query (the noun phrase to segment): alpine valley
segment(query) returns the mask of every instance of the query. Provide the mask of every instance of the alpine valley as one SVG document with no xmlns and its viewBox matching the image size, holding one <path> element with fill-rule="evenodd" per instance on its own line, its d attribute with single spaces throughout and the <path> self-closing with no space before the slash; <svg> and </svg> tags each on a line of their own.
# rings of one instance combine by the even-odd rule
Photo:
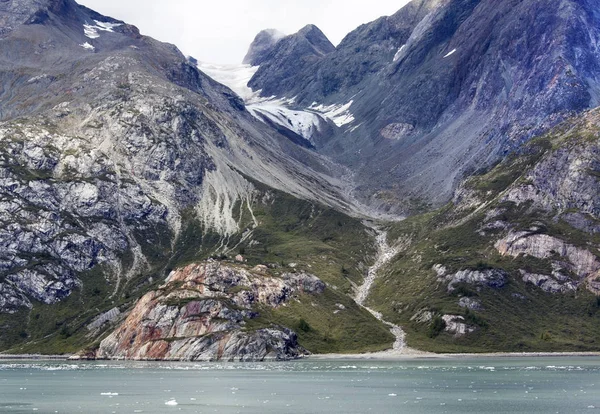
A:
<svg viewBox="0 0 600 414">
<path fill-rule="evenodd" d="M 310 354 L 379 352 L 393 356 L 421 352 L 600 351 L 600 108 L 600 11 L 595 0 L 414 0 L 394 14 L 359 27 L 335 47 L 314 24 L 288 36 L 270 28 L 257 35 L 241 65 L 227 66 L 205 63 L 183 55 L 175 46 L 141 35 L 138 28 L 67 0 L 0 0 L 0 352 L 11 354 L 70 354 L 85 358 L 160 360 L 237 360 L 294 359 Z"/>
</svg>

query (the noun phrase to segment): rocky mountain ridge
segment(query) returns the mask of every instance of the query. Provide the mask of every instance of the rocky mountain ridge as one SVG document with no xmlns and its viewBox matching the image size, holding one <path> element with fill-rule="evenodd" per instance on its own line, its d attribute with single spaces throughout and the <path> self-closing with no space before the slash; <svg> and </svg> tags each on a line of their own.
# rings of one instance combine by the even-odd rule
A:
<svg viewBox="0 0 600 414">
<path fill-rule="evenodd" d="M 549 3 L 538 0 L 496 2 L 489 0 L 414 0 L 395 14 L 362 26 L 350 33 L 334 51 L 317 59 L 303 70 L 297 70 L 292 52 L 285 56 L 273 56 L 264 63 L 249 84 L 254 90 L 262 90 L 263 95 L 292 98 L 296 109 L 347 104 L 352 121 L 341 126 L 318 150 L 353 170 L 357 182 L 356 195 L 370 204 L 395 211 L 414 211 L 425 205 L 440 206 L 449 200 L 462 178 L 483 166 L 489 166 L 530 139 L 570 116 L 597 106 L 599 86 L 598 16 L 594 2 L 565 0 Z"/>
</svg>

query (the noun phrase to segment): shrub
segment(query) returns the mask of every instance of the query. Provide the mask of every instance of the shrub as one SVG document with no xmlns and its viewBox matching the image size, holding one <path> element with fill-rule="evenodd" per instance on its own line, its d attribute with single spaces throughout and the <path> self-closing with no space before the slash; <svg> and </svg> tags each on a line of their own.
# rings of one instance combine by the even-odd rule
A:
<svg viewBox="0 0 600 414">
<path fill-rule="evenodd" d="M 438 336 L 444 331 L 446 327 L 446 323 L 442 318 L 442 317 L 438 315 L 434 318 L 429 327 L 429 331 L 428 335 L 430 338 L 434 338 Z"/>
</svg>

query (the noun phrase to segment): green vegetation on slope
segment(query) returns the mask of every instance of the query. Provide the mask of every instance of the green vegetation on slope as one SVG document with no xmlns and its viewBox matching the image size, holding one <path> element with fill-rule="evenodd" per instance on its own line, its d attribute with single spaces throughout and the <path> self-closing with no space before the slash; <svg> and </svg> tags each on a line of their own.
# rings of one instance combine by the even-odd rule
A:
<svg viewBox="0 0 600 414">
<path fill-rule="evenodd" d="M 325 293 L 317 297 L 302 296 L 302 300 L 276 310 L 264 308 L 259 318 L 250 322 L 249 329 L 256 329 L 274 324 L 289 327 L 298 333 L 301 345 L 312 352 L 365 352 L 389 348 L 394 339 L 387 328 L 366 311 L 356 305 L 349 296 L 353 284 L 359 284 L 374 254 L 373 237 L 359 220 L 318 204 L 301 200 L 281 192 L 253 183 L 259 189 L 251 210 L 259 224 L 255 229 L 251 212 L 244 206 L 233 210 L 239 212 L 240 233 L 225 240 L 217 234 L 204 228 L 192 211 L 184 212 L 182 232 L 171 252 L 169 229 L 148 229 L 136 231 L 135 235 L 151 267 L 150 271 L 139 272 L 118 287 L 107 271 L 97 268 L 81 276 L 83 287 L 61 303 L 54 305 L 35 304 L 33 311 L 1 316 L 0 323 L 15 335 L 0 337 L 0 348 L 11 348 L 11 352 L 57 354 L 74 352 L 97 344 L 103 335 L 91 337 L 87 327 L 94 317 L 115 307 L 126 311 L 145 293 L 157 287 L 171 270 L 212 257 L 231 262 L 240 253 L 249 265 L 267 264 L 275 275 L 287 272 L 305 271 L 316 275 L 328 285 Z M 124 268 L 130 267 L 133 257 L 129 253 L 123 257 Z M 242 242 L 242 233 L 250 230 L 253 234 Z"/>
<path fill-rule="evenodd" d="M 369 298 L 369 305 L 383 313 L 385 318 L 404 327 L 407 332 L 409 346 L 435 352 L 546 351 L 598 351 L 600 338 L 600 300 L 583 285 L 570 293 L 549 293 L 523 280 L 520 269 L 536 274 L 552 274 L 552 260 L 562 260 L 558 256 L 544 260 L 524 255 L 515 258 L 501 255 L 493 245 L 509 231 L 503 227 L 482 229 L 485 224 L 495 221 L 506 223 L 512 231 L 530 231 L 555 237 L 599 256 L 599 233 L 579 231 L 561 219 L 568 211 L 542 210 L 527 202 L 519 205 L 503 200 L 506 190 L 527 183 L 526 174 L 544 157 L 556 150 L 589 143 L 591 134 L 597 142 L 597 134 L 587 133 L 589 126 L 577 122 L 574 126 L 563 126 L 551 134 L 533 141 L 519 154 L 511 157 L 487 172 L 469 179 L 463 186 L 462 197 L 437 211 L 412 217 L 389 228 L 390 241 L 402 240 L 406 247 L 382 273 Z M 456 284 L 454 292 L 449 292 L 448 282 L 439 280 L 433 266 L 437 264 L 445 265 L 450 274 L 463 270 L 479 270 L 500 269 L 508 275 L 506 284 L 500 288 L 464 283 Z M 475 332 L 460 337 L 444 332 L 445 325 L 441 319 L 441 315 L 458 315 L 464 317 L 465 323 L 476 328 Z M 459 299 L 463 297 L 478 301 L 483 309 L 471 310 L 459 306 Z M 429 312 L 433 319 L 419 321 L 424 312 Z"/>
</svg>

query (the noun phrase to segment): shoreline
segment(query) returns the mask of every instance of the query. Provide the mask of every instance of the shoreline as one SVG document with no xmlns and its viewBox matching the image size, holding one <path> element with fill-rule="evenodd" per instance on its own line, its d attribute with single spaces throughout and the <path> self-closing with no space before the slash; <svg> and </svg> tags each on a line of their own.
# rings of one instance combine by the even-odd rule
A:
<svg viewBox="0 0 600 414">
<path fill-rule="evenodd" d="M 296 361 L 309 360 L 317 361 L 322 360 L 387 361 L 418 360 L 453 360 L 468 359 L 491 358 L 536 358 L 581 357 L 600 357 L 600 352 L 525 352 L 521 353 L 505 352 L 479 353 L 444 353 L 438 354 L 411 350 L 410 352 L 383 352 L 359 354 L 313 354 L 296 359 Z M 0 361 L 69 361 L 73 362 L 90 361 L 111 361 L 111 359 L 91 359 L 81 358 L 75 355 L 52 355 L 30 354 L 20 355 L 0 354 Z M 212 362 L 210 361 L 142 360 L 144 361 L 130 360 L 140 362 Z M 125 361 L 127 360 L 115 359 L 114 361 Z M 214 362 L 224 362 L 222 361 L 211 361 Z M 273 360 L 268 360 L 268 362 L 273 362 Z"/>
<path fill-rule="evenodd" d="M 356 354 L 320 354 L 310 355 L 305 359 L 314 360 L 354 360 L 358 361 L 365 360 L 393 361 L 425 359 L 436 360 L 470 359 L 489 358 L 541 358 L 564 357 L 600 357 L 600 352 L 525 352 L 521 353 L 505 352 L 479 353 L 439 353 L 441 354 L 421 352 L 394 353 L 390 353 L 382 352 L 378 353 Z"/>
</svg>

